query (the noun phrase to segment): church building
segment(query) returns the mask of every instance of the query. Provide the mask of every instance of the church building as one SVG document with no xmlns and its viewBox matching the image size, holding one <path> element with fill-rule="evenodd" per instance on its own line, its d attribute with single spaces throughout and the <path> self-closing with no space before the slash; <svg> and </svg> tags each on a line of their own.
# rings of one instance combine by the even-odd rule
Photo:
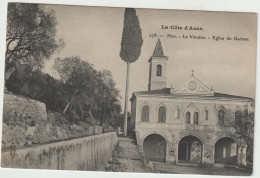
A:
<svg viewBox="0 0 260 178">
<path fill-rule="evenodd" d="M 131 100 L 131 119 L 129 122 L 129 128 L 135 132 L 137 143 L 143 150 L 145 155 L 149 161 L 162 162 L 169 164 L 217 164 L 240 165 L 245 164 L 246 144 L 235 136 L 235 129 L 231 125 L 239 121 L 244 111 L 250 109 L 253 101 L 251 98 L 220 93 L 216 92 L 208 87 L 192 74 L 188 80 L 184 82 L 176 88 L 166 88 L 167 70 L 167 61 L 171 59 L 164 55 L 160 39 L 158 39 L 153 54 L 149 60 L 149 82 L 147 91 L 133 92 Z"/>
</svg>

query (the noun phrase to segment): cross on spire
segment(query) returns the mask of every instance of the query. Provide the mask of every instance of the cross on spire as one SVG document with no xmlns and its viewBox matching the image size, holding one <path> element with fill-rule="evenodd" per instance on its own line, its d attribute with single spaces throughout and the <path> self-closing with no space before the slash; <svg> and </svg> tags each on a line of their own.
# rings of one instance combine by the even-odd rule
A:
<svg viewBox="0 0 260 178">
<path fill-rule="evenodd" d="M 194 70 L 192 69 L 191 73 L 192 71 L 192 75 L 190 76 L 194 76 Z"/>
</svg>

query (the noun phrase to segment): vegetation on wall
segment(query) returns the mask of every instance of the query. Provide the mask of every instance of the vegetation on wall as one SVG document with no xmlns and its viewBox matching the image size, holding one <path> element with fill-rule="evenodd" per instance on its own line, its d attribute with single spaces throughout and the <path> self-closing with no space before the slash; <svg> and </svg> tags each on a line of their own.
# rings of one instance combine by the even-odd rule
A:
<svg viewBox="0 0 260 178">
<path fill-rule="evenodd" d="M 98 125 L 109 124 L 115 127 L 120 126 L 121 112 L 121 107 L 119 101 L 120 97 L 119 92 L 116 88 L 111 72 L 106 70 L 98 71 L 92 65 L 76 56 L 55 59 L 54 69 L 58 72 L 60 79 L 56 79 L 49 75 L 41 71 L 45 61 L 51 57 L 54 52 L 59 51 L 64 45 L 63 39 L 56 40 L 56 28 L 57 22 L 54 11 L 47 9 L 40 5 L 36 4 L 10 3 L 8 9 L 6 45 L 5 71 L 5 85 L 8 90 L 15 94 L 31 98 L 45 103 L 48 110 L 63 113 L 66 118 L 70 121 L 75 122 L 81 121 L 86 122 L 91 125 Z"/>
</svg>

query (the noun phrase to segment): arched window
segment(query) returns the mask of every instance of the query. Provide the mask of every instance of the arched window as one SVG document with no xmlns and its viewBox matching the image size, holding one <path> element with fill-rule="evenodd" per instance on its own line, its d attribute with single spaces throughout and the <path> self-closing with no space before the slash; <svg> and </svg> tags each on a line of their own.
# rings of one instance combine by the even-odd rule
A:
<svg viewBox="0 0 260 178">
<path fill-rule="evenodd" d="M 149 107 L 146 105 L 145 104 L 142 108 L 142 122 L 149 122 Z"/>
<path fill-rule="evenodd" d="M 190 124 L 190 112 L 186 112 L 186 123 L 189 124 Z"/>
<path fill-rule="evenodd" d="M 178 107 L 175 112 L 175 117 L 176 119 L 180 119 L 180 109 Z"/>
<path fill-rule="evenodd" d="M 160 106 L 158 113 L 158 122 L 161 123 L 165 123 L 166 121 L 166 108 L 164 106 Z"/>
<path fill-rule="evenodd" d="M 198 112 L 194 112 L 193 118 L 193 122 L 194 124 L 198 124 Z"/>
<path fill-rule="evenodd" d="M 208 110 L 205 110 L 204 115 L 205 120 L 208 120 Z"/>
<path fill-rule="evenodd" d="M 235 111 L 235 123 L 237 126 L 240 122 L 241 123 L 242 118 L 242 114 L 240 110 L 236 110 L 238 111 Z"/>
<path fill-rule="evenodd" d="M 162 76 L 162 67 L 159 63 L 159 65 L 157 65 L 157 70 L 156 75 L 158 76 Z"/>
<path fill-rule="evenodd" d="M 220 125 L 224 125 L 225 113 L 226 112 L 222 109 L 218 110 L 218 124 Z"/>
</svg>

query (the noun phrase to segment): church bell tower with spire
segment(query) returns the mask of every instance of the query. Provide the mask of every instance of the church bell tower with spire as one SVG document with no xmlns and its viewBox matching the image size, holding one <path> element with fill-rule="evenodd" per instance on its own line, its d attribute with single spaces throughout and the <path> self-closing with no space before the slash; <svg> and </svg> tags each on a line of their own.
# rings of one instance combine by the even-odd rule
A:
<svg viewBox="0 0 260 178">
<path fill-rule="evenodd" d="M 148 62 L 149 62 L 149 76 L 148 91 L 166 88 L 166 84 L 167 64 L 168 57 L 164 55 L 160 39 L 158 39 L 153 54 L 150 58 Z"/>
</svg>

